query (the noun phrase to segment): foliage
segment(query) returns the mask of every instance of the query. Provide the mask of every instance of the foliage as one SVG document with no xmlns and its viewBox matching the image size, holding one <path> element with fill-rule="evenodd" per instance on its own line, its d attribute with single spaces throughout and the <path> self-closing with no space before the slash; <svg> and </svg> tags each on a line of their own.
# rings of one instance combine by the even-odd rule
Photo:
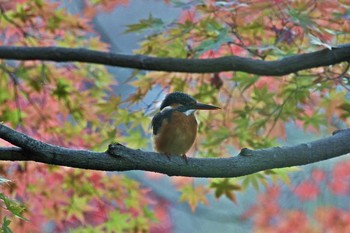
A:
<svg viewBox="0 0 350 233">
<path fill-rule="evenodd" d="M 49 62 L 12 62 L 2 60 L 0 64 L 0 120 L 32 136 L 47 142 L 68 147 L 83 148 L 93 148 L 97 150 L 104 150 L 106 145 L 114 141 L 116 136 L 124 132 L 117 125 L 130 125 L 129 129 L 135 129 L 135 134 L 125 137 L 125 141 L 137 141 L 137 146 L 145 145 L 145 141 L 139 142 L 135 135 L 141 135 L 136 125 L 131 125 L 135 118 L 129 116 L 129 109 L 117 109 L 122 102 L 120 96 L 115 96 L 112 91 L 115 82 L 105 67 L 91 64 L 56 64 Z M 111 176 L 100 172 L 84 171 L 33 164 L 13 163 L 1 166 L 0 171 L 7 178 L 13 181 L 0 196 L 9 211 L 18 216 L 25 216 L 30 223 L 23 222 L 24 217 L 12 219 L 11 229 L 15 232 L 40 232 L 44 224 L 55 221 L 54 231 L 63 231 L 80 226 L 96 226 L 104 223 L 106 227 L 114 221 L 112 213 L 119 211 L 131 214 L 135 218 L 132 225 L 133 229 L 147 229 L 155 218 L 145 210 L 157 205 L 150 204 L 151 197 L 147 193 L 138 183 L 123 176 Z M 94 2 L 86 6 L 84 14 L 80 17 L 60 8 L 58 3 L 38 0 L 29 1 L 10 1 L 5 4 L 1 3 L 0 29 L 3 33 L 0 44 L 7 45 L 83 47 L 107 51 L 108 45 L 101 42 L 92 29 L 91 21 L 92 7 L 96 13 L 95 4 L 107 4 L 107 1 Z M 3 230 L 8 233 L 9 217 L 3 219 Z M 11 201 L 10 197 L 22 201 L 24 206 Z"/>
<path fill-rule="evenodd" d="M 238 149 L 243 147 L 263 148 L 277 145 L 278 139 L 286 137 L 285 122 L 291 122 L 306 130 L 318 133 L 322 130 L 330 132 L 337 128 L 339 121 L 349 125 L 348 97 L 349 81 L 348 64 L 338 64 L 333 66 L 307 70 L 280 77 L 259 76 L 238 72 L 231 73 L 225 72 L 214 74 L 172 74 L 169 78 L 167 73 L 153 72 L 137 76 L 138 80 L 134 82 L 139 98 L 133 98 L 132 103 L 140 101 L 150 91 L 149 87 L 160 86 L 168 91 L 183 91 L 191 94 L 201 101 L 220 105 L 224 110 L 213 113 L 199 113 L 199 120 L 206 123 L 201 125 L 197 148 L 200 143 L 199 157 L 221 157 L 232 153 L 232 144 Z M 190 2 L 180 1 L 170 1 L 183 10 L 180 18 L 168 24 L 154 17 L 129 26 L 129 31 L 146 30 L 153 32 L 142 44 L 137 53 L 163 57 L 198 58 L 210 58 L 234 55 L 264 60 L 276 60 L 292 54 L 314 51 L 322 46 L 328 48 L 332 45 L 346 43 L 349 39 L 349 7 L 348 2 L 321 1 L 322 3 L 315 1 L 194 1 Z M 278 177 L 287 183 L 290 183 L 286 170 L 274 170 L 251 175 L 234 181 L 224 180 L 210 182 L 216 197 L 225 196 L 235 202 L 234 192 L 247 189 L 251 184 L 257 190 L 261 184 L 267 186 L 269 176 L 276 182 Z M 314 185 L 306 183 L 298 188 L 300 194 L 307 193 L 316 197 L 319 193 Z M 159 33 L 160 22 L 165 29 Z M 332 13 L 332 8 L 337 10 L 337 14 Z"/>
<path fill-rule="evenodd" d="M 238 72 L 223 72 L 215 74 L 192 74 L 153 72 L 135 72 L 129 83 L 136 89 L 128 98 L 114 95 L 113 89 L 119 87 L 105 67 L 93 64 L 71 63 L 58 64 L 50 62 L 27 61 L 22 62 L 2 60 L 0 64 L 0 120 L 34 137 L 50 143 L 69 147 L 105 150 L 106 146 L 115 140 L 136 148 L 146 148 L 148 141 L 144 136 L 149 133 L 149 115 L 143 113 L 138 107 L 152 113 L 158 110 L 144 100 L 152 90 L 158 92 L 156 103 L 160 101 L 163 92 L 182 91 L 190 94 L 200 101 L 221 106 L 221 111 L 200 113 L 199 136 L 192 154 L 199 157 L 216 157 L 229 156 L 242 147 L 263 148 L 277 145 L 286 135 L 285 123 L 292 122 L 306 131 L 317 132 L 334 130 L 339 122 L 349 125 L 350 103 L 348 98 L 349 78 L 347 63 L 297 72 L 281 77 L 260 76 Z M 130 33 L 146 31 L 150 34 L 141 44 L 137 53 L 160 57 L 209 58 L 233 55 L 264 60 L 276 60 L 292 54 L 314 51 L 320 48 L 345 43 L 349 40 L 349 3 L 345 1 L 312 1 L 308 0 L 290 1 L 186 1 L 170 0 L 168 5 L 181 9 L 181 16 L 170 23 L 151 15 L 137 23 L 130 23 L 126 30 Z M 8 210 L 18 217 L 3 216 L 2 231 L 10 232 L 9 223 L 13 231 L 41 232 L 44 223 L 54 222 L 54 231 L 97 232 L 127 231 L 131 232 L 152 231 L 160 224 L 171 226 L 166 205 L 140 184 L 126 176 L 34 164 L 13 163 L 0 166 L 0 174 L 13 182 L 7 185 L 0 197 Z M 0 14 L 1 45 L 84 47 L 108 52 L 108 45 L 102 42 L 93 30 L 92 21 L 98 13 L 108 11 L 121 4 L 127 4 L 126 0 L 119 1 L 87 0 L 81 14 L 72 14 L 55 1 L 24 0 L 0 2 Z M 253 218 L 255 230 L 263 232 L 278 231 L 298 225 L 301 231 L 318 232 L 319 228 L 313 226 L 311 221 L 318 221 L 326 229 L 333 226 L 335 218 L 348 219 L 348 214 L 335 208 L 321 207 L 311 218 L 299 210 L 282 210 L 276 201 L 279 196 L 279 188 L 275 186 L 270 187 L 270 179 L 276 185 L 279 179 L 290 185 L 289 170 L 275 169 L 236 179 L 211 179 L 208 186 L 191 184 L 187 179 L 177 188 L 181 191 L 180 200 L 188 203 L 194 212 L 199 204 L 208 204 L 207 196 L 212 192 L 216 198 L 227 198 L 239 205 L 236 195 L 250 187 L 260 190 L 266 187 L 267 193 L 259 198 L 260 203 L 246 217 Z M 321 193 L 319 185 L 325 175 L 322 171 L 314 171 L 311 178 L 302 183 L 294 190 L 294 194 L 303 201 L 314 201 Z M 347 165 L 335 165 L 330 181 L 327 185 L 335 195 L 349 194 Z M 269 222 L 280 215 L 278 227 L 273 229 Z M 344 228 L 349 225 L 339 220 Z"/>
<path fill-rule="evenodd" d="M 326 232 L 347 232 L 350 228 L 349 222 L 350 216 L 349 212 L 346 206 L 337 207 L 333 206 L 312 205 L 313 202 L 321 201 L 327 194 L 328 190 L 333 194 L 340 197 L 348 195 L 350 191 L 350 174 L 349 170 L 350 162 L 338 163 L 331 174 L 327 174 L 325 169 L 316 169 L 312 171 L 309 179 L 298 184 L 293 184 L 288 192 L 284 190 L 285 196 L 294 194 L 303 204 L 297 208 L 285 207 L 279 203 L 280 196 L 282 196 L 282 191 L 280 187 L 276 186 L 269 186 L 266 191 L 259 196 L 259 201 L 246 211 L 242 218 L 243 220 L 252 219 L 253 221 L 254 232 L 288 232 L 292 230 L 294 232 L 313 232 L 317 233 Z M 342 192 L 333 186 L 334 182 L 339 182 Z M 329 187 L 326 189 L 319 189 L 324 186 Z"/>
<path fill-rule="evenodd" d="M 190 206 L 192 211 L 196 211 L 195 210 L 199 203 L 207 204 L 208 202 L 206 195 L 208 191 L 207 190 L 204 186 L 200 186 L 194 187 L 190 184 L 183 187 L 182 192 L 180 199 L 180 201 L 188 202 L 188 203 Z"/>
<path fill-rule="evenodd" d="M 21 204 L 9 198 L 2 193 L 0 191 L 0 199 L 4 206 L 2 205 L 1 207 L 9 212 L 13 215 L 23 220 L 27 220 L 22 215 L 24 208 Z M 8 217 L 9 213 L 5 213 L 5 215 L 2 220 L 2 224 L 0 230 L 0 232 L 8 233 L 12 233 L 12 231 L 9 226 L 11 222 L 7 217 Z M 9 182 L 11 181 L 1 177 L 0 178 L 0 186 Z"/>
<path fill-rule="evenodd" d="M 197 155 L 204 157 L 221 157 L 232 153 L 232 144 L 236 147 L 264 148 L 277 145 L 277 140 L 286 138 L 285 122 L 293 122 L 298 126 L 306 130 L 318 133 L 322 130 L 330 132 L 337 128 L 339 121 L 349 124 L 348 103 L 349 77 L 347 64 L 338 64 L 333 66 L 307 70 L 281 77 L 258 76 L 239 72 L 210 74 L 181 74 L 177 73 L 169 74 L 161 72 L 152 72 L 136 76 L 138 80 L 133 83 L 139 94 L 132 99 L 132 104 L 140 101 L 152 88 L 160 86 L 168 91 L 183 91 L 191 94 L 200 101 L 219 105 L 224 109 L 221 111 L 198 114 L 199 120 L 206 123 L 200 126 Z M 321 46 L 328 48 L 332 45 L 346 43 L 349 39 L 349 7 L 348 2 L 321 1 L 260 1 L 194 1 L 190 2 L 170 1 L 184 11 L 178 20 L 168 23 L 154 17 L 129 26 L 128 31 L 144 31 L 153 32 L 142 44 L 137 53 L 163 57 L 196 58 L 210 58 L 234 55 L 265 60 L 276 60 L 292 54 L 314 51 Z M 289 184 L 288 169 L 279 169 L 254 174 L 238 179 L 216 179 L 211 181 L 210 187 L 217 198 L 224 196 L 236 203 L 235 192 L 246 190 L 250 185 L 259 190 L 261 184 L 268 188 L 268 176 L 276 183 L 278 178 Z M 295 195 L 305 199 L 315 198 L 320 195 L 319 184 L 310 181 L 300 184 L 295 191 Z M 190 191 L 194 189 L 186 185 L 182 190 L 181 200 L 187 199 L 192 209 L 203 199 L 200 193 L 194 199 Z M 339 182 L 340 189 L 346 189 L 345 183 Z M 297 217 L 298 213 L 287 212 L 288 215 Z M 338 14 L 333 14 L 331 8 L 337 9 Z M 160 24 L 165 29 L 159 33 Z"/>
</svg>

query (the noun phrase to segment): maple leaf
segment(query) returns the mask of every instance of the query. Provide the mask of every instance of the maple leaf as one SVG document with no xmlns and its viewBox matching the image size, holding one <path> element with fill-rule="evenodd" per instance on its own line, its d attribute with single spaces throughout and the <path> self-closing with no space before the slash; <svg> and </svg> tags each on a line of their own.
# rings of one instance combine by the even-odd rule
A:
<svg viewBox="0 0 350 233">
<path fill-rule="evenodd" d="M 91 207 L 88 205 L 89 201 L 88 197 L 84 196 L 79 197 L 75 195 L 75 196 L 72 197 L 71 200 L 70 204 L 67 209 L 67 217 L 68 219 L 72 217 L 73 217 L 77 218 L 80 222 L 84 222 L 85 220 L 85 219 L 84 215 L 85 211 L 90 211 L 94 210 L 93 207 Z"/>
<path fill-rule="evenodd" d="M 215 196 L 216 198 L 220 198 L 223 194 L 224 195 L 232 201 L 237 204 L 236 196 L 235 195 L 234 191 L 238 191 L 242 189 L 240 185 L 231 183 L 230 180 L 231 179 L 226 178 L 224 179 L 218 179 L 211 183 L 210 187 L 214 189 L 215 189 Z"/>
<path fill-rule="evenodd" d="M 5 203 L 6 209 L 10 211 L 13 214 L 19 218 L 27 221 L 27 219 L 22 216 L 22 214 L 25 209 L 24 207 L 15 201 L 7 197 L 2 193 L 0 193 L 0 200 L 1 200 Z"/>
<path fill-rule="evenodd" d="M 132 103 L 144 104 L 145 97 L 155 86 L 192 93 L 208 103 L 219 97 L 226 110 L 212 115 L 201 114 L 202 120 L 211 124 L 201 124 L 197 142 L 202 144 L 200 155 L 214 157 L 227 152 L 224 145 L 242 147 L 242 143 L 254 148 L 267 147 L 274 143 L 274 138 L 286 136 L 285 123 L 293 120 L 302 127 L 318 129 L 324 122 L 324 114 L 329 121 L 334 115 L 346 120 L 349 114 L 350 105 L 346 97 L 348 83 L 340 78 L 325 78 L 332 74 L 342 74 L 345 64 L 309 70 L 277 78 L 247 74 L 242 72 L 229 73 L 211 78 L 209 74 L 191 74 L 160 72 L 135 72 L 124 84 L 134 84 L 136 89 L 127 100 L 118 96 L 112 97 L 110 88 L 113 78 L 103 66 L 69 63 L 57 65 L 51 62 L 26 61 L 0 66 L 0 76 L 6 81 L 0 82 L 0 120 L 20 127 L 31 135 L 55 144 L 63 144 L 69 142 L 69 146 L 83 148 L 94 147 L 101 148 L 101 139 L 106 145 L 117 136 L 122 136 L 122 141 L 139 148 L 146 143 L 143 137 L 149 122 L 148 116 L 129 111 Z M 147 54 L 159 57 L 189 57 L 213 58 L 231 55 L 259 58 L 266 60 L 277 60 L 286 55 L 309 50 L 310 43 L 331 49 L 331 42 L 346 43 L 347 37 L 342 35 L 348 31 L 348 2 L 327 0 L 322 4 L 305 7 L 303 1 L 287 5 L 284 1 L 261 1 L 262 4 L 222 1 L 205 4 L 194 2 L 165 1 L 181 9 L 178 20 L 170 21 L 151 16 L 127 27 L 127 31 L 147 31 L 157 33 L 146 37 L 141 44 L 139 54 Z M 74 181 L 62 183 L 64 177 L 69 177 L 67 170 L 59 169 L 49 172 L 60 176 L 43 173 L 43 167 L 35 165 L 35 169 L 14 169 L 4 165 L 0 171 L 6 175 L 10 174 L 15 184 L 0 186 L 27 202 L 30 224 L 18 224 L 18 218 L 11 219 L 16 227 L 15 232 L 41 232 L 43 229 L 33 228 L 52 219 L 56 226 L 63 225 L 67 213 L 71 217 L 70 221 L 79 224 L 83 221 L 93 224 L 98 224 L 110 216 L 110 231 L 128 231 L 135 220 L 150 202 L 148 194 L 141 187 L 118 176 L 88 175 L 74 176 Z M 85 0 L 85 14 L 71 14 L 52 1 L 6 1 L 2 6 L 2 21 L 0 28 L 4 37 L 0 44 L 6 45 L 84 47 L 107 51 L 109 46 L 95 37 L 90 22 L 97 12 L 113 10 L 116 5 L 125 4 L 128 0 Z M 189 203 L 193 212 L 200 203 L 207 203 L 206 195 L 208 190 L 204 187 L 189 186 L 193 178 L 176 179 L 177 188 L 184 188 L 181 198 Z M 267 175 L 275 181 L 282 180 L 289 185 L 289 170 L 273 170 L 242 177 L 242 187 L 252 186 L 257 190 L 261 184 L 268 186 Z M 261 223 L 265 224 L 280 213 L 279 205 L 275 203 L 280 191 L 273 186 L 259 202 Z M 343 162 L 334 168 L 331 182 L 327 184 L 334 194 L 349 194 L 349 162 Z M 296 190 L 296 195 L 307 200 L 315 198 L 319 192 L 318 183 L 325 180 L 324 171 L 313 171 L 310 180 L 300 185 Z M 224 196 L 235 202 L 235 184 L 225 180 L 214 180 L 211 185 L 217 198 Z M 286 225 L 290 227 L 304 222 L 299 213 L 292 213 Z M 6 198 L 10 211 L 19 214 L 23 209 Z M 126 125 L 131 133 L 125 138 L 118 128 L 109 125 Z M 86 213 L 96 214 L 100 211 L 100 220 L 89 221 Z M 110 201 L 124 208 L 110 213 L 115 205 L 108 205 Z M 263 229 L 259 232 L 275 232 L 282 229 L 274 226 L 271 231 Z M 86 228 L 84 232 L 97 232 L 92 228 Z M 3 219 L 3 228 L 10 223 Z M 338 229 L 332 232 L 350 232 Z M 297 78 L 300 74 L 310 78 Z M 0 183 L 8 182 L 0 177 Z M 113 221 L 120 225 L 114 228 Z M 69 200 L 74 202 L 67 208 Z M 10 77 L 8 73 L 13 73 L 15 77 Z M 39 182 L 38 177 L 46 178 Z"/>
<path fill-rule="evenodd" d="M 317 182 L 322 182 L 320 181 L 324 180 L 326 175 L 324 171 L 320 169 L 314 169 L 312 172 L 312 179 Z"/>
<path fill-rule="evenodd" d="M 350 161 L 346 161 L 336 164 L 333 170 L 332 174 L 335 179 L 345 179 L 350 178 Z"/>
<path fill-rule="evenodd" d="M 301 183 L 295 188 L 294 193 L 303 201 L 309 201 L 313 200 L 318 196 L 320 192 L 319 187 L 313 182 L 309 181 L 305 181 Z"/>
<path fill-rule="evenodd" d="M 330 189 L 334 194 L 341 195 L 345 195 L 350 193 L 350 166 L 350 161 L 345 161 L 335 165 L 332 172 L 332 180 L 327 184 Z"/>
<path fill-rule="evenodd" d="M 345 195 L 350 193 L 350 187 L 349 182 L 345 182 L 344 180 L 340 179 L 335 179 L 328 183 L 328 186 L 333 194 L 340 195 Z"/>
<path fill-rule="evenodd" d="M 9 227 L 9 225 L 11 222 L 12 221 L 8 220 L 6 216 L 3 218 L 3 222 L 0 229 L 0 232 L 5 233 L 12 233 L 12 231 Z"/>
<path fill-rule="evenodd" d="M 107 232 L 125 232 L 126 230 L 130 230 L 130 222 L 132 218 L 131 214 L 127 213 L 120 213 L 119 210 L 116 209 L 115 211 L 111 212 L 109 216 L 110 220 L 106 223 L 106 228 Z"/>
<path fill-rule="evenodd" d="M 350 226 L 350 216 L 349 211 L 333 207 L 320 207 L 315 210 L 314 214 L 315 218 L 321 226 L 323 231 L 324 232 L 349 232 Z"/>
<path fill-rule="evenodd" d="M 143 19 L 139 21 L 139 23 L 127 25 L 127 30 L 125 31 L 126 33 L 135 32 L 140 32 L 144 30 L 149 29 L 158 30 L 163 28 L 164 27 L 164 23 L 161 18 L 154 18 L 151 13 L 149 15 L 148 19 Z"/>
<path fill-rule="evenodd" d="M 191 185 L 187 185 L 182 189 L 182 193 L 180 197 L 180 201 L 184 202 L 188 202 L 192 211 L 193 212 L 194 212 L 199 203 L 208 204 L 208 199 L 207 201 L 206 195 L 208 192 L 208 191 L 204 186 L 200 186 L 194 187 Z"/>
</svg>

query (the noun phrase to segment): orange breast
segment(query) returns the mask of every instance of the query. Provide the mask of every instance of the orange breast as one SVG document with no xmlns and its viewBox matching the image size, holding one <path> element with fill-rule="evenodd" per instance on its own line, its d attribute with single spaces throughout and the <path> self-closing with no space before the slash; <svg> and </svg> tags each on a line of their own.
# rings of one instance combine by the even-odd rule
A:
<svg viewBox="0 0 350 233">
<path fill-rule="evenodd" d="M 164 119 L 162 123 L 158 133 L 154 137 L 154 144 L 155 150 L 161 153 L 171 155 L 183 155 L 190 149 L 194 142 L 196 137 L 197 131 L 197 123 L 195 118 L 193 114 L 188 116 L 180 112 L 173 112 L 169 123 L 169 119 Z"/>
</svg>

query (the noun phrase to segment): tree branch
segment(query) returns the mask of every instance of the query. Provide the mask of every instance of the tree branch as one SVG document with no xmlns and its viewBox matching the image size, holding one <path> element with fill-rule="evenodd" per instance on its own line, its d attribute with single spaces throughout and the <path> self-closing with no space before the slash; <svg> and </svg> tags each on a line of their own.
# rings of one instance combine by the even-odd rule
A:
<svg viewBox="0 0 350 233">
<path fill-rule="evenodd" d="M 344 44 L 332 48 L 332 50 L 326 49 L 314 52 L 290 56 L 274 61 L 266 61 L 258 60 L 236 56 L 229 56 L 211 59 L 191 59 L 169 58 L 161 58 L 139 55 L 127 55 L 97 51 L 80 48 L 48 47 L 28 47 L 0 46 L 0 59 L 25 60 L 36 60 L 62 62 L 83 62 L 138 69 L 145 70 L 166 71 L 171 72 L 202 73 L 213 73 L 225 71 L 240 71 L 260 75 L 280 76 L 306 69 L 323 66 L 327 66 L 350 60 L 350 44 Z"/>
<path fill-rule="evenodd" d="M 106 152 L 94 152 L 86 150 L 77 150 L 60 147 L 41 142 L 1 124 L 0 125 L 0 138 L 1 138 L 13 144 L 18 147 L 0 147 L 0 160 L 17 161 L 34 161 L 44 163 L 78 168 L 109 171 L 143 170 L 157 172 L 173 176 L 208 177 L 236 177 L 250 174 L 268 169 L 288 167 L 307 164 L 336 157 L 350 153 L 350 129 L 338 131 L 332 136 L 323 139 L 288 147 L 277 147 L 257 150 L 243 149 L 238 156 L 227 158 L 188 158 L 188 164 L 179 156 L 173 156 L 170 160 L 165 156 L 155 153 L 132 149 L 119 144 L 111 144 Z"/>
</svg>

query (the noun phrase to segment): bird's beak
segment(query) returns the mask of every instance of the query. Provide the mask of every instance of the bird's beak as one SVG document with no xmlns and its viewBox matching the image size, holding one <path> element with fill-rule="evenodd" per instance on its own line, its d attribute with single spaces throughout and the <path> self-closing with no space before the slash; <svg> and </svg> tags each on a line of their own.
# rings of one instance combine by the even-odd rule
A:
<svg viewBox="0 0 350 233">
<path fill-rule="evenodd" d="M 200 110 L 216 110 L 221 108 L 216 106 L 206 104 L 198 103 L 196 103 L 193 108 L 193 109 Z"/>
</svg>

